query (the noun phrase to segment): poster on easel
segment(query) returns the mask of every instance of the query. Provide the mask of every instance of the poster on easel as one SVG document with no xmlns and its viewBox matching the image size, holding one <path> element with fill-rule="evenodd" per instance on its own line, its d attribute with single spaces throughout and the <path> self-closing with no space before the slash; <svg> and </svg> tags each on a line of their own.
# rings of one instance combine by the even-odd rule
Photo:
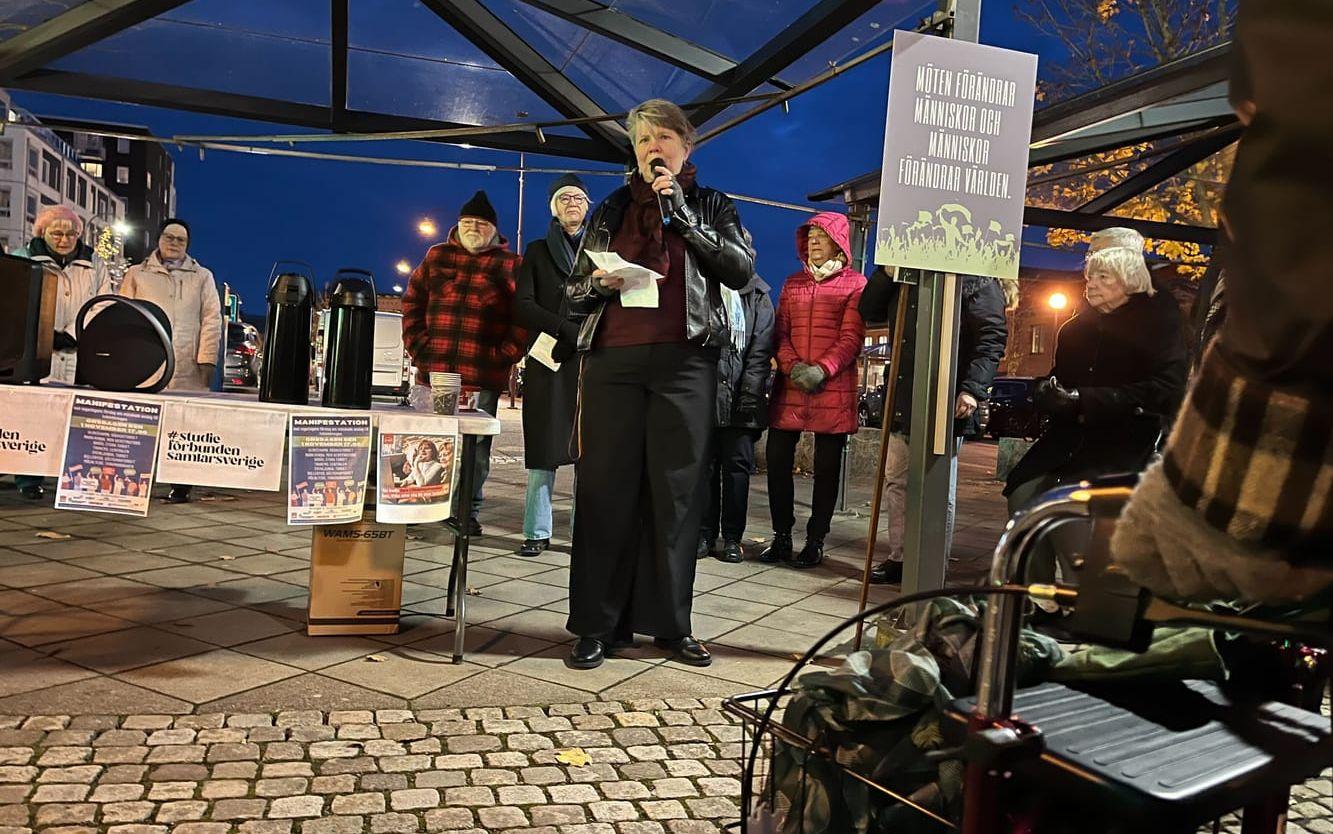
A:
<svg viewBox="0 0 1333 834">
<path fill-rule="evenodd" d="M 449 517 L 458 447 L 458 427 L 456 419 L 427 418 L 403 415 L 386 415 L 380 420 L 378 450 L 376 518 L 380 523 L 393 524 L 430 523 L 442 521 Z"/>
<path fill-rule="evenodd" d="M 874 259 L 877 265 L 1016 280 L 1018 273 L 1038 58 L 1033 54 L 912 32 L 896 31 L 893 42 Z"/>
<path fill-rule="evenodd" d="M 161 406 L 155 403 L 117 400 L 75 394 L 72 405 L 55 503 L 55 509 L 90 511 L 139 516 L 148 515 L 161 422 Z"/>
<path fill-rule="evenodd" d="M 371 444 L 371 424 L 369 416 L 328 417 L 292 414 L 290 420 L 288 503 L 288 523 L 294 525 L 336 524 L 361 520 L 363 514 Z"/>
</svg>

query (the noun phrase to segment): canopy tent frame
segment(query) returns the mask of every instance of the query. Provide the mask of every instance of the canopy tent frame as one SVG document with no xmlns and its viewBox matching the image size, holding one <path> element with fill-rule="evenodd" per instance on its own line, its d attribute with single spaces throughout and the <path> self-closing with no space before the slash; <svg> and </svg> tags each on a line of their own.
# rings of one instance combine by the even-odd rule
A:
<svg viewBox="0 0 1333 834">
<path fill-rule="evenodd" d="M 143 105 L 331 131 L 335 133 L 365 133 L 469 128 L 473 125 L 348 108 L 349 0 L 329 0 L 329 101 L 327 105 L 56 69 L 51 65 L 84 48 L 178 8 L 189 0 L 87 0 L 0 43 L 0 85 L 20 90 Z M 879 0 L 820 0 L 743 59 L 735 60 L 596 0 L 517 0 L 523 4 L 710 82 L 706 91 L 692 102 L 693 121 L 701 126 L 733 105 L 736 99 L 767 85 L 782 93 L 795 87 L 778 74 L 875 7 Z M 582 136 L 560 135 L 534 128 L 527 131 L 506 130 L 469 136 L 467 144 L 493 149 L 619 163 L 627 157 L 628 143 L 622 122 L 608 116 L 599 103 L 479 0 L 420 0 L 424 6 L 560 114 L 578 121 L 572 125 Z"/>
</svg>

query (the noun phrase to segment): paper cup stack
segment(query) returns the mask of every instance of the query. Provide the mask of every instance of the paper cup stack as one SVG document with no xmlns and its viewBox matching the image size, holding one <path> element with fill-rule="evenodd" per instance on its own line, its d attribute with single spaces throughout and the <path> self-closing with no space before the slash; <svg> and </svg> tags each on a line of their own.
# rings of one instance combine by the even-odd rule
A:
<svg viewBox="0 0 1333 834">
<path fill-rule="evenodd" d="M 454 415 L 458 413 L 462 379 L 460 374 L 448 372 L 430 372 L 429 376 L 431 391 L 432 407 L 435 413 L 443 415 Z"/>
</svg>

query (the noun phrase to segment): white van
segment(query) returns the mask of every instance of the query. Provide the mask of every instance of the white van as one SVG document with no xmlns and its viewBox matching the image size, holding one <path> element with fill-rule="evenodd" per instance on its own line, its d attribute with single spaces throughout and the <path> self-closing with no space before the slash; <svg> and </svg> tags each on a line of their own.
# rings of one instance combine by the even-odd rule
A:
<svg viewBox="0 0 1333 834">
<path fill-rule="evenodd" d="M 412 372 L 410 360 L 406 352 L 402 335 L 402 314 L 393 312 L 376 312 L 372 372 L 372 394 L 401 397 L 406 397 L 412 381 Z"/>
</svg>

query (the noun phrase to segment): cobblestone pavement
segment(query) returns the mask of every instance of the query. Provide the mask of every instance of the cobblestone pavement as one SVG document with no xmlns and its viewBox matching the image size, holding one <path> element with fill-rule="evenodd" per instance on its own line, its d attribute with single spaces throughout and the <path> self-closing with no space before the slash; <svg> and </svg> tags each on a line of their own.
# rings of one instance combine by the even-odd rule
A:
<svg viewBox="0 0 1333 834">
<path fill-rule="evenodd" d="M 719 700 L 674 699 L 529 707 L 236 714 L 0 717 L 0 833 L 109 834 L 357 834 L 365 832 L 503 831 L 522 834 L 710 834 L 738 818 L 740 727 L 719 709 Z M 580 753 L 587 755 L 585 764 L 564 763 Z"/>
</svg>

